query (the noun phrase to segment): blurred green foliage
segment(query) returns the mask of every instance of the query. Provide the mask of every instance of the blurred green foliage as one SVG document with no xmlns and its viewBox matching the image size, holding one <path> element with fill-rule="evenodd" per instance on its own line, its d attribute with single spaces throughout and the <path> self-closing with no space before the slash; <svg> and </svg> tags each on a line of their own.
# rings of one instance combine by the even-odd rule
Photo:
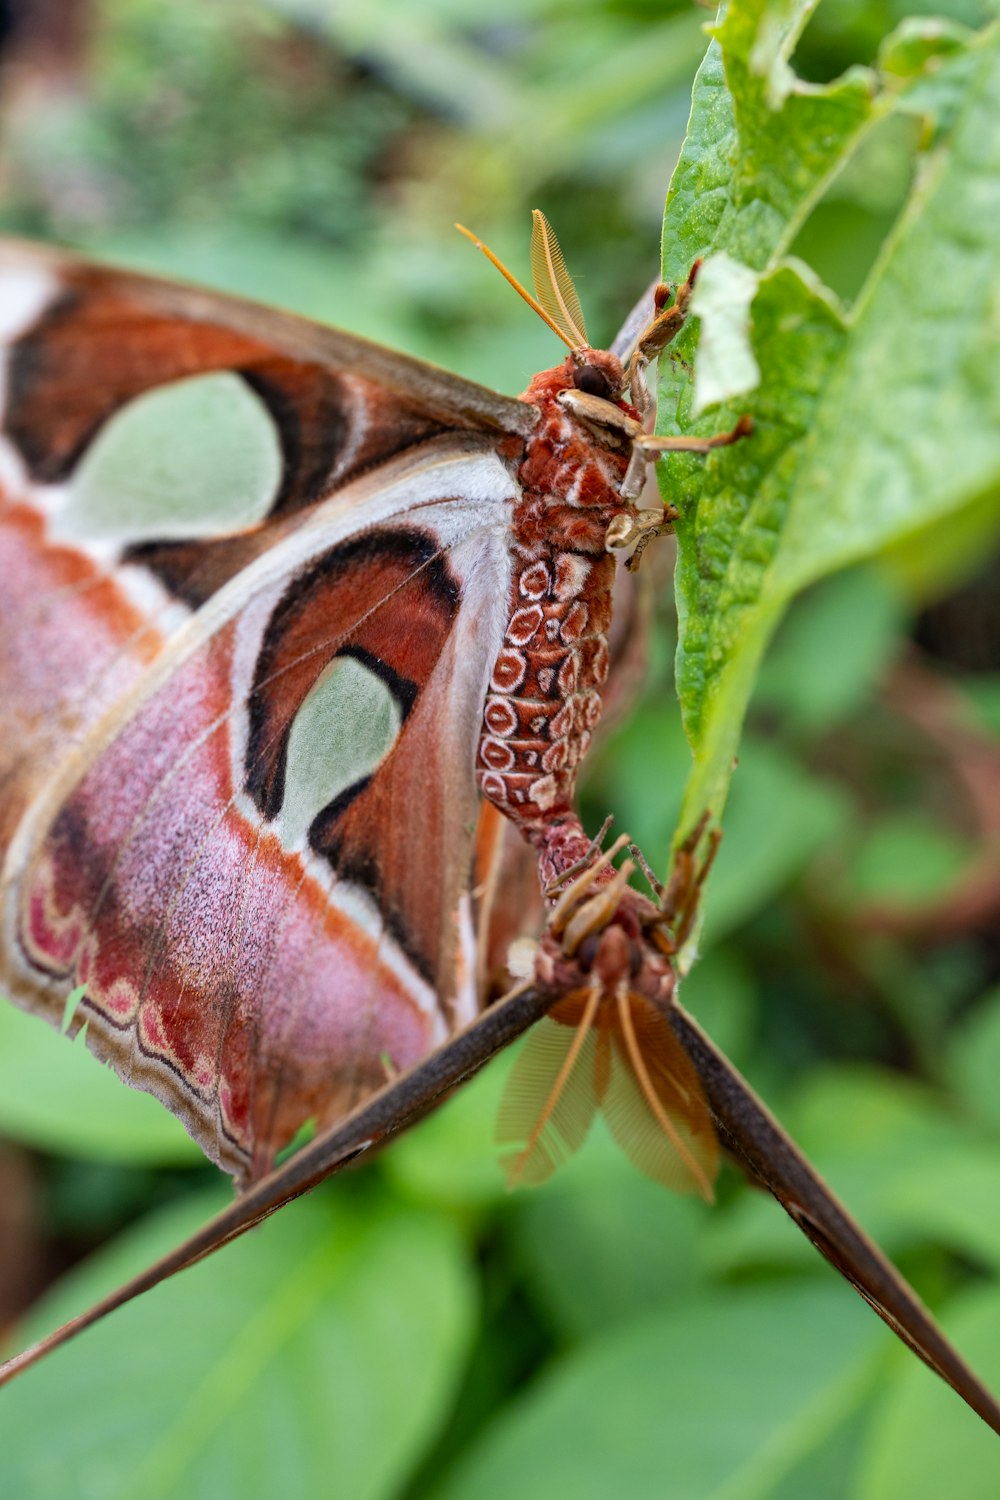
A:
<svg viewBox="0 0 1000 1500">
<path fill-rule="evenodd" d="M 594 340 L 606 339 L 652 272 L 666 183 L 684 146 L 666 221 L 667 274 L 682 275 L 696 249 L 727 247 L 762 273 L 752 332 L 763 384 L 700 419 L 708 430 L 749 407 L 760 436 L 705 467 L 684 461 L 669 470 L 681 511 L 681 689 L 688 730 L 720 793 L 745 706 L 746 717 L 701 944 L 682 996 L 929 1302 L 983 1377 L 1000 1387 L 999 839 L 988 788 L 1000 775 L 1000 618 L 996 590 L 995 369 L 1000 333 L 972 285 L 997 286 L 981 248 L 1000 152 L 988 116 L 956 157 L 985 57 L 985 4 L 942 0 L 940 27 L 903 25 L 915 3 L 732 3 L 725 35 L 735 126 L 717 53 L 706 65 L 686 146 L 683 137 L 707 13 L 681 3 L 515 0 L 488 20 L 453 2 L 78 0 L 52 35 L 52 10 L 24 3 L 4 40 L 0 225 L 274 301 L 369 334 L 512 392 L 552 359 L 551 340 L 449 226 L 469 221 L 513 267 L 526 264 L 528 208 L 544 203 L 575 271 Z M 668 1196 L 629 1169 L 599 1127 L 579 1157 L 542 1190 L 505 1195 L 491 1142 L 505 1058 L 382 1156 L 111 1319 L 4 1393 L 4 1472 L 18 1497 L 328 1496 L 619 1495 L 652 1500 L 868 1500 L 1000 1494 L 997 1440 L 848 1293 L 775 1206 L 726 1175 L 716 1210 Z M 0 1125 L 27 1171 L 49 1272 L 110 1241 L 43 1301 L 16 1341 L 44 1332 L 207 1218 L 220 1191 L 172 1118 L 117 1085 L 79 1048 L 5 1007 L 0 1013 Z M 672 678 L 678 628 L 660 549 L 649 565 L 660 595 L 646 687 L 634 716 L 596 754 L 584 795 L 592 825 L 610 810 L 662 866 L 692 762 Z M 760 579 L 725 592 L 726 571 L 765 502 Z M 940 313 L 916 346 L 885 298 L 900 283 Z M 661 419 L 686 418 L 691 370 L 666 361 Z M 771 116 L 791 66 L 818 87 L 791 90 L 792 115 Z M 969 161 L 983 170 L 975 196 L 946 201 Z M 741 185 L 719 215 L 712 179 Z M 711 742 L 714 714 L 733 743 Z"/>
</svg>

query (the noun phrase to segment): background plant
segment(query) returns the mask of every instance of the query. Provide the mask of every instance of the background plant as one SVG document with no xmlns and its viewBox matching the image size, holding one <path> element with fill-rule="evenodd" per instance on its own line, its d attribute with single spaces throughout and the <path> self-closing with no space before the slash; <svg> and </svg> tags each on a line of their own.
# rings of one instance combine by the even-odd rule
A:
<svg viewBox="0 0 1000 1500">
<path fill-rule="evenodd" d="M 995 915 L 1000 904 L 1000 628 L 995 565 L 1000 464 L 1000 284 L 991 238 L 1000 215 L 997 34 L 985 5 L 949 3 L 939 21 L 907 19 L 917 6 L 733 2 L 706 58 L 705 14 L 686 7 L 519 0 L 494 21 L 470 24 L 453 4 L 219 3 L 83 0 L 74 6 L 20 5 L 4 39 L 2 226 L 299 307 L 514 392 L 554 357 L 549 338 L 449 228 L 470 221 L 513 266 L 526 262 L 527 209 L 540 202 L 557 226 L 597 338 L 606 338 L 649 276 L 667 179 L 664 274 L 679 280 L 697 252 L 715 255 L 715 293 L 662 373 L 661 426 L 717 428 L 750 409 L 755 439 L 704 464 L 673 461 L 666 480 L 679 510 L 676 611 L 660 545 L 657 626 L 639 711 L 598 756 L 585 792 L 593 824 L 611 810 L 662 866 L 672 837 L 709 804 L 727 832 L 684 1001 L 754 1082 L 829 1180 L 903 1268 L 983 1375 L 1000 1387 L 1000 997 Z M 984 1496 L 997 1492 L 1000 1462 L 992 1436 L 848 1294 L 775 1207 L 726 1177 L 716 1211 L 670 1197 L 632 1172 L 598 1131 L 571 1167 L 540 1192 L 504 1195 L 490 1136 L 504 1061 L 383 1156 L 137 1304 L 4 1393 L 5 1469 L 18 1496 L 150 1496 L 627 1494 L 631 1497 Z M 6 1315 L 100 1244 L 42 1303 L 18 1341 L 53 1324 L 204 1220 L 226 1190 L 154 1101 L 126 1093 L 81 1050 L 7 1007 L 0 1012 L 0 1276 Z"/>
</svg>

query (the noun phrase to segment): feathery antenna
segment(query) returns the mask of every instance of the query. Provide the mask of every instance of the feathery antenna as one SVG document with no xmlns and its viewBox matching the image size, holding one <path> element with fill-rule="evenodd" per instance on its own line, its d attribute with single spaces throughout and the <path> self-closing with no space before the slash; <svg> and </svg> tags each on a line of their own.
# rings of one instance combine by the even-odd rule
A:
<svg viewBox="0 0 1000 1500">
<path fill-rule="evenodd" d="M 531 249 L 533 277 L 538 295 L 533 297 L 484 242 L 459 222 L 454 226 L 483 252 L 509 283 L 557 336 L 576 354 L 589 347 L 578 298 L 554 233 L 539 210 L 533 210 L 534 224 Z"/>
</svg>

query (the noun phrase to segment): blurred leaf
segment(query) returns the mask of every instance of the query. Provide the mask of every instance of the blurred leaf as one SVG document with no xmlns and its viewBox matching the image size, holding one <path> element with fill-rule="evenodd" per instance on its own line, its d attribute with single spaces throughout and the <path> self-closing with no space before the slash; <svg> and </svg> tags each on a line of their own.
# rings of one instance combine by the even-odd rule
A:
<svg viewBox="0 0 1000 1500">
<path fill-rule="evenodd" d="M 849 874 L 849 886 L 854 898 L 905 907 L 921 907 L 952 887 L 965 871 L 975 853 L 973 846 L 945 830 L 928 815 L 915 811 L 893 815 L 883 814 L 879 821 L 865 831 L 853 859 Z"/>
<path fill-rule="evenodd" d="M 385 1173 L 404 1192 L 421 1203 L 469 1211 L 503 1198 L 507 1194 L 494 1133 L 502 1089 L 514 1058 L 509 1048 L 421 1123 L 395 1141 L 382 1157 Z"/>
<path fill-rule="evenodd" d="M 960 1149 L 940 1151 L 928 1156 L 891 1187 L 892 1208 L 902 1222 L 919 1226 L 926 1237 L 979 1266 L 1000 1273 L 1000 1156 L 994 1143 L 971 1142 Z"/>
<path fill-rule="evenodd" d="M 985 560 L 996 553 L 1000 531 L 1000 489 L 985 494 L 949 518 L 946 526 L 934 521 L 889 547 L 881 559 L 881 567 L 911 603 L 920 606 L 935 602 L 981 571 Z"/>
<path fill-rule="evenodd" d="M 923 140 L 923 121 L 899 110 L 875 119 L 840 172 L 827 185 L 819 201 L 815 203 L 788 248 L 788 253 L 805 261 L 846 306 L 854 302 L 870 272 L 893 225 L 912 188 L 915 157 Z"/>
<path fill-rule="evenodd" d="M 911 16 L 903 19 L 895 31 L 882 42 L 878 57 L 879 68 L 889 87 L 905 90 L 900 103 L 904 109 L 924 117 L 936 133 L 951 128 L 961 107 L 971 70 L 974 66 L 972 47 L 974 36 L 967 27 L 937 16 Z"/>
<path fill-rule="evenodd" d="M 713 943 L 683 978 L 680 997 L 683 1004 L 714 1042 L 737 1067 L 743 1067 L 748 1060 L 757 1029 L 759 1001 L 753 972 L 734 944 Z"/>
<path fill-rule="evenodd" d="M 964 1122 L 950 1114 L 936 1090 L 905 1075 L 870 1065 L 830 1065 L 814 1070 L 799 1090 L 795 1111 L 796 1127 L 807 1133 L 818 1150 L 842 1149 L 854 1153 L 900 1154 L 921 1153 L 942 1145 L 961 1148 L 974 1139 Z"/>
<path fill-rule="evenodd" d="M 164 6 L 153 0 L 93 0 L 87 7 L 86 39 L 66 28 L 59 69 L 41 68 L 36 88 L 21 91 L 16 122 L 5 139 L 5 220 L 37 232 L 39 216 L 56 235 L 74 240 L 105 227 L 174 226 L 180 221 L 278 228 L 347 245 L 371 230 L 372 203 L 366 177 L 412 112 L 406 102 L 372 77 L 361 83 L 332 49 L 310 44 L 267 14 L 256 0 L 213 5 L 182 3 Z M 24 26 L 29 72 L 32 27 Z"/>
<path fill-rule="evenodd" d="M 687 1306 L 644 1317 L 561 1360 L 501 1416 L 442 1491 L 445 1500 L 574 1496 L 574 1500 L 620 1495 L 635 1500 L 694 1500 L 725 1495 L 726 1500 L 764 1500 L 807 1453 L 819 1445 L 859 1399 L 878 1340 L 878 1323 L 843 1287 L 819 1287 L 757 1288 L 693 1298 Z M 780 1337 L 780 1329 L 794 1329 L 794 1337 Z"/>
<path fill-rule="evenodd" d="M 287 309 L 332 324 L 346 325 L 362 336 L 386 340 L 392 339 L 393 309 L 379 304 L 377 290 L 369 284 L 356 257 L 316 243 L 289 243 L 285 236 L 216 227 L 178 227 L 170 231 L 112 232 L 91 240 L 86 249 L 97 258 L 121 263 L 145 272 L 212 286 L 228 292 Z"/>
<path fill-rule="evenodd" d="M 1000 1491 L 1000 1446 L 994 1433 L 937 1378 L 916 1360 L 901 1361 L 884 1408 L 877 1414 L 858 1487 L 858 1500 L 942 1500 L 993 1500 Z M 944 1330 L 988 1384 L 1000 1389 L 1000 1288 L 995 1286 L 954 1299 L 942 1319 Z"/>
<path fill-rule="evenodd" d="M 723 841 L 710 881 L 704 938 L 713 943 L 765 906 L 788 883 L 814 853 L 828 842 L 848 817 L 849 803 L 840 789 L 809 774 L 795 760 L 759 737 L 747 735 L 741 746 Z"/>
<path fill-rule="evenodd" d="M 972 39 L 968 28 L 948 19 L 935 16 L 911 16 L 905 18 L 891 35 L 885 39 L 879 50 L 879 67 L 884 74 L 903 79 L 930 72 L 939 73 L 941 61 L 958 54 L 965 54 Z"/>
<path fill-rule="evenodd" d="M 568 1338 L 582 1338 L 646 1309 L 682 1306 L 698 1289 L 702 1279 L 697 1235 L 706 1213 L 703 1205 L 670 1193 L 641 1175 L 617 1152 L 615 1165 L 597 1182 L 593 1171 L 561 1172 L 543 1192 L 526 1190 L 515 1200 L 510 1232 L 513 1256 L 534 1297 L 558 1332 Z M 584 1147 L 583 1167 L 594 1167 L 599 1151 L 596 1126 Z"/>
<path fill-rule="evenodd" d="M 1000 1130 L 1000 986 L 986 996 L 976 1008 L 952 1034 L 946 1065 L 947 1075 L 962 1106 L 985 1123 Z"/>
<path fill-rule="evenodd" d="M 608 161 L 609 136 L 622 131 L 645 105 L 661 104 L 671 88 L 685 83 L 705 50 L 699 15 L 680 6 L 678 15 L 631 17 L 614 8 L 591 7 L 584 26 L 577 15 L 561 16 L 556 8 L 526 0 L 504 10 L 502 22 L 474 28 L 448 4 L 422 5 L 418 10 L 401 0 L 383 0 L 377 5 L 360 6 L 321 0 L 269 0 L 275 8 L 324 30 L 343 51 L 390 77 L 398 89 L 447 118 L 457 118 L 471 136 L 480 157 L 502 150 L 507 176 L 517 184 L 517 197 L 546 175 L 578 170 L 585 158 L 590 168 L 621 164 L 621 152 L 612 150 Z"/>
<path fill-rule="evenodd" d="M 899 599 L 878 570 L 861 567 L 847 570 L 819 583 L 797 599 L 780 626 L 762 667 L 753 695 L 753 707 L 780 715 L 780 729 L 816 737 L 861 707 L 898 651 L 902 613 Z"/>
<path fill-rule="evenodd" d="M 383 1209 L 366 1215 L 350 1210 L 342 1194 L 334 1210 L 318 1199 L 302 1200 L 236 1243 L 132 1304 L 23 1377 L 4 1396 L 4 1481 L 17 1500 L 174 1500 L 250 1500 L 281 1495 L 393 1496 L 448 1413 L 464 1358 L 473 1310 L 468 1268 L 453 1229 L 426 1216 Z M 175 1243 L 218 1204 L 215 1196 L 156 1216 L 61 1286 L 38 1310 L 30 1332 L 47 1331 L 105 1287 Z"/>
<path fill-rule="evenodd" d="M 509 120 L 514 107 L 509 80 L 499 60 L 452 24 L 445 8 L 426 3 L 417 8 L 392 0 L 362 6 L 330 0 L 268 0 L 271 5 L 297 21 L 328 32 L 348 55 L 360 56 L 378 64 L 401 92 L 411 92 L 417 99 L 430 102 L 441 112 L 458 114 L 474 125 L 496 127 Z"/>
<path fill-rule="evenodd" d="M 838 1423 L 824 1440 L 817 1444 L 768 1494 L 768 1500 L 842 1500 L 849 1496 L 853 1500 L 859 1455 L 869 1428 L 872 1403 L 865 1402 L 863 1406 L 848 1412 L 844 1420 Z"/>
<path fill-rule="evenodd" d="M 963 693 L 973 704 L 973 717 L 988 731 L 1000 738 L 1000 676 L 984 675 L 977 677 L 966 677 L 962 683 Z"/>
<path fill-rule="evenodd" d="M 616 828 L 629 833 L 661 876 L 667 872 L 670 840 L 679 810 L 682 788 L 690 763 L 690 753 L 684 735 L 674 695 L 663 688 L 647 694 L 637 710 L 584 769 L 584 793 L 597 823 L 610 811 L 614 815 Z"/>
<path fill-rule="evenodd" d="M 0 1007 L 0 1131 L 17 1141 L 62 1155 L 133 1164 L 201 1164 L 204 1157 L 176 1119 L 154 1097 L 125 1088 L 115 1074 L 89 1053 L 81 1037 L 72 1041 L 38 1019 L 5 1002 Z"/>
</svg>

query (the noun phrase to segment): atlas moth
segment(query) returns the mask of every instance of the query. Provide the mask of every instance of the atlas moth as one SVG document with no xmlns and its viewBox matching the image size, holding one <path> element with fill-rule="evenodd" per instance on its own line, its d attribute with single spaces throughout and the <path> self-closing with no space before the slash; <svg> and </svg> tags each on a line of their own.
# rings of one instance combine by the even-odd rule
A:
<svg viewBox="0 0 1000 1500">
<path fill-rule="evenodd" d="M 581 1139 L 597 1104 L 637 1164 L 661 1179 L 710 1195 L 719 1146 L 768 1189 L 899 1334 L 999 1431 L 1000 1411 L 916 1299 L 676 1000 L 675 950 L 692 923 L 705 860 L 691 836 L 666 889 L 643 897 L 582 827 L 573 803 L 576 774 L 602 710 L 616 553 L 638 552 L 674 518 L 670 508 L 636 506 L 650 460 L 676 449 L 704 453 L 748 435 L 747 421 L 715 437 L 650 437 L 646 368 L 683 324 L 694 276 L 658 297 L 628 356 L 590 349 L 575 291 L 550 228 L 535 214 L 532 304 L 570 351 L 515 401 L 408 357 L 282 313 L 10 240 L 0 248 L 0 674 L 6 722 L 0 749 L 0 986 L 16 1004 L 85 1039 L 129 1084 L 157 1095 L 241 1190 L 232 1206 L 154 1267 L 0 1370 L 5 1380 L 85 1326 L 224 1243 L 414 1119 L 534 1022 L 545 1020 L 516 1064 L 500 1123 L 513 1176 L 539 1180 Z M 532 849 L 550 913 L 527 974 L 506 999 L 480 1011 L 480 979 L 502 911 L 495 884 L 508 826 Z M 274 1159 L 310 1120 L 315 1138 L 277 1167 Z"/>
</svg>

